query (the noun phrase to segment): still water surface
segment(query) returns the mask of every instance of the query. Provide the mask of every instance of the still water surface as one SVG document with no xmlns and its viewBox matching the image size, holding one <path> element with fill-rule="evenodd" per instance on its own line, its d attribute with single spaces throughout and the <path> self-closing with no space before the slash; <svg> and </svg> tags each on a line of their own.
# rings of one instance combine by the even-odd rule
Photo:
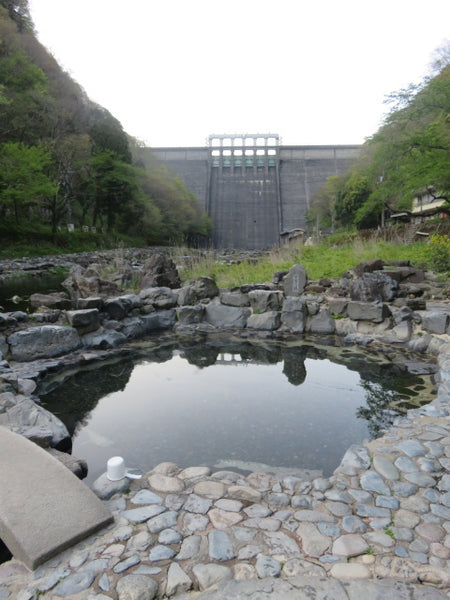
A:
<svg viewBox="0 0 450 600">
<path fill-rule="evenodd" d="M 431 385 L 426 377 L 412 375 L 401 365 L 396 365 L 377 355 L 345 349 L 299 344 L 292 346 L 277 344 L 253 345 L 249 343 L 230 344 L 204 343 L 181 348 L 176 345 L 150 352 L 148 357 L 124 358 L 120 361 L 76 374 L 60 387 L 41 397 L 45 406 L 63 419 L 73 435 L 73 454 L 88 461 L 90 483 L 104 471 L 107 459 L 114 455 L 124 456 L 128 466 L 145 472 L 162 461 L 172 461 L 182 466 L 206 465 L 224 468 L 229 466 L 252 470 L 255 463 L 293 469 L 321 470 L 327 476 L 333 472 L 348 447 L 374 435 L 396 414 L 392 404 L 404 405 L 418 398 L 422 401 L 430 400 Z"/>
</svg>

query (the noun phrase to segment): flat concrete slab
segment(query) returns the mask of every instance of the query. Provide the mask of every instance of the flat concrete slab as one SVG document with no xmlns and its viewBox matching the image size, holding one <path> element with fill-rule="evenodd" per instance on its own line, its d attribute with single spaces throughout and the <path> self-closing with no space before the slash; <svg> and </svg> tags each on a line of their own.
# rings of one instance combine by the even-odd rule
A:
<svg viewBox="0 0 450 600">
<path fill-rule="evenodd" d="M 0 426 L 0 537 L 16 559 L 21 560 L 28 568 L 33 569 L 53 556 L 113 521 L 112 516 L 98 497 L 68 469 L 43 449 L 27 439 Z"/>
</svg>

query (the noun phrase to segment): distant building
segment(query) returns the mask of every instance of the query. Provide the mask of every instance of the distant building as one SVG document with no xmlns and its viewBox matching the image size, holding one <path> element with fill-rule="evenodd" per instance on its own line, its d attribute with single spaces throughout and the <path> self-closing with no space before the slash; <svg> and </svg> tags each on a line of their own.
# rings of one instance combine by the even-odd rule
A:
<svg viewBox="0 0 450 600">
<path fill-rule="evenodd" d="M 429 191 L 425 191 L 414 196 L 411 212 L 411 221 L 414 223 L 421 223 L 427 220 L 434 218 L 439 215 L 443 218 L 447 217 L 446 213 L 442 211 L 442 207 L 447 203 L 444 199 L 436 199 Z"/>
</svg>

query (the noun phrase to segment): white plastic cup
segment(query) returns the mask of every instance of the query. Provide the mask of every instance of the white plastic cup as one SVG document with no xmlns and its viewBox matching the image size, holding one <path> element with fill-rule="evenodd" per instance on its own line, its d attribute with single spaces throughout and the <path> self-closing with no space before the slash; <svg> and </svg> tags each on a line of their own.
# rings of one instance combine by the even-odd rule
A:
<svg viewBox="0 0 450 600">
<path fill-rule="evenodd" d="M 110 458 L 107 462 L 107 472 L 106 474 L 108 479 L 112 481 L 117 481 L 123 479 L 126 475 L 126 470 L 125 463 L 123 458 L 119 456 L 115 456 Z"/>
</svg>

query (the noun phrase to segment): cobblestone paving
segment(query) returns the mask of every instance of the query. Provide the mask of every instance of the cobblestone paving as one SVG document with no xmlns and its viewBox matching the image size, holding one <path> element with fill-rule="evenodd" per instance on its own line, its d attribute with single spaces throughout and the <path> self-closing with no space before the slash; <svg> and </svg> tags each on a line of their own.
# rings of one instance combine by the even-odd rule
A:
<svg viewBox="0 0 450 600">
<path fill-rule="evenodd" d="M 149 599 L 163 597 L 212 599 L 239 598 L 331 598 L 335 599 L 370 598 L 444 598 L 450 595 L 450 432 L 448 419 L 450 407 L 450 353 L 448 344 L 442 347 L 438 359 L 440 370 L 436 398 L 430 405 L 410 411 L 380 438 L 364 445 L 350 447 L 332 477 L 308 481 L 292 476 L 281 477 L 254 473 L 246 477 L 230 471 L 212 472 L 206 467 L 193 467 L 182 470 L 172 463 L 163 463 L 139 480 L 118 482 L 128 490 L 110 484 L 96 486 L 116 518 L 113 525 L 48 562 L 31 573 L 15 559 L 0 566 L 0 599 L 35 600 L 43 594 L 45 598 Z M 225 586 L 227 591 L 207 591 L 214 585 Z"/>
</svg>

